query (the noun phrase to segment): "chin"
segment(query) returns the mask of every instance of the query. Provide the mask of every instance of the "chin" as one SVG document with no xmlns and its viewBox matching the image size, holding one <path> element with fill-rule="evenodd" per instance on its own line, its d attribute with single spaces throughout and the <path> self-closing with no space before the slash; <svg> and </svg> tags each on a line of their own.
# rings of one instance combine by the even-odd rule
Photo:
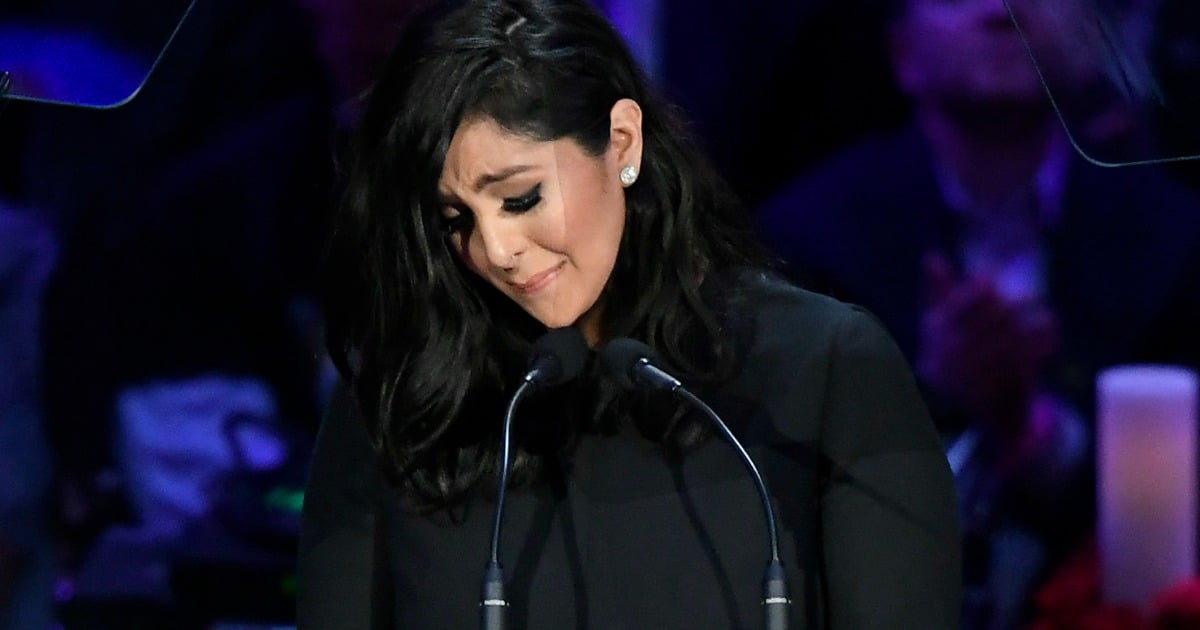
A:
<svg viewBox="0 0 1200 630">
<path fill-rule="evenodd" d="M 578 316 L 572 317 L 566 317 L 559 314 L 553 314 L 549 315 L 541 316 L 534 315 L 538 320 L 549 329 L 569 326 L 574 325 L 579 318 Z"/>
</svg>

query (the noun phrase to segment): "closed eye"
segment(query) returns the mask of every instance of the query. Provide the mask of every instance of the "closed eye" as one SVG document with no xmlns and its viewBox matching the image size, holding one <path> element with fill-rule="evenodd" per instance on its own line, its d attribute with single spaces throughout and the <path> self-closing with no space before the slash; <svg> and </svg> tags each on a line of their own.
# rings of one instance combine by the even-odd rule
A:
<svg viewBox="0 0 1200 630">
<path fill-rule="evenodd" d="M 460 209 L 456 209 L 454 215 L 441 215 L 440 223 L 441 230 L 445 236 L 451 236 L 457 234 L 469 232 L 472 227 L 474 222 L 473 215 Z"/>
<path fill-rule="evenodd" d="M 542 197 L 540 191 L 541 184 L 537 184 L 525 194 L 515 198 L 506 198 L 503 203 L 503 207 L 505 211 L 513 213 L 522 213 L 531 209 L 541 201 Z"/>
</svg>

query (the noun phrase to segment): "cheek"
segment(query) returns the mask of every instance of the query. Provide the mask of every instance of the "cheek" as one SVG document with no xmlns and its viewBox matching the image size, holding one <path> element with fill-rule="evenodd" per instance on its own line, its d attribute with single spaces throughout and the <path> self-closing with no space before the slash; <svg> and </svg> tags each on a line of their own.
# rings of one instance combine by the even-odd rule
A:
<svg viewBox="0 0 1200 630">
<path fill-rule="evenodd" d="M 604 252 L 611 248 L 612 241 L 619 241 L 624 228 L 626 210 L 623 190 L 619 188 L 613 189 L 604 187 L 602 182 L 592 182 L 589 187 L 577 190 L 575 195 L 564 200 L 566 206 L 563 219 L 566 228 L 558 235 L 564 246 L 604 257 Z"/>
<path fill-rule="evenodd" d="M 578 242 L 585 241 L 587 237 L 586 230 L 580 230 L 578 226 L 560 216 L 554 220 L 546 220 L 538 222 L 528 234 L 532 244 L 538 248 L 556 254 L 570 254 Z"/>
<path fill-rule="evenodd" d="M 611 245 L 612 242 L 620 240 L 624 230 L 627 211 L 623 190 L 618 189 L 606 193 L 599 207 L 599 211 L 594 214 L 592 229 L 595 233 L 594 236 L 595 240 L 606 245 Z"/>
<path fill-rule="evenodd" d="M 460 234 L 456 234 L 451 236 L 448 242 L 450 251 L 471 271 L 476 274 L 482 276 L 483 274 L 480 266 L 475 263 L 476 257 L 480 254 L 472 251 L 473 242 L 477 240 L 473 238 L 465 238 Z"/>
<path fill-rule="evenodd" d="M 576 263 L 590 271 L 609 273 L 616 258 L 623 232 L 624 220 L 623 208 L 609 203 L 591 208 L 590 212 L 584 213 L 571 223 L 573 227 L 566 233 L 563 246 L 563 250 L 570 251 Z"/>
</svg>

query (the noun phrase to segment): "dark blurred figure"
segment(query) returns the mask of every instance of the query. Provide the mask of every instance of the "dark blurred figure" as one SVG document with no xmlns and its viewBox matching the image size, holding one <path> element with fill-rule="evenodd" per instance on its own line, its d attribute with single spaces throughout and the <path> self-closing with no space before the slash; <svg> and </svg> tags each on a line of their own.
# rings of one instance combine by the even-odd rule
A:
<svg viewBox="0 0 1200 630">
<path fill-rule="evenodd" d="M 793 174 L 865 134 L 899 124 L 907 115 L 908 103 L 891 80 L 881 31 L 883 24 L 877 0 L 749 0 L 733 3 L 722 0 L 594 0 L 629 41 L 634 53 L 656 84 L 680 106 L 710 157 L 742 197 L 752 205 L 788 180 Z"/>
<path fill-rule="evenodd" d="M 909 105 L 889 77 L 878 0 L 749 0 L 737 3 L 724 0 L 660 0 L 660 83 L 691 116 L 715 163 L 749 204 L 756 204 L 798 172 L 863 135 L 902 123 Z"/>
<path fill-rule="evenodd" d="M 318 48 L 332 81 L 340 126 L 346 130 L 356 121 L 361 97 L 370 84 L 399 33 L 400 27 L 418 8 L 432 0 L 298 0 L 311 14 L 317 29 Z"/>
<path fill-rule="evenodd" d="M 1200 5 L 1192 0 L 1155 0 L 1157 7 L 1152 24 L 1154 35 L 1150 58 L 1153 67 L 1168 99 L 1157 111 L 1154 119 L 1159 155 L 1170 157 L 1188 156 L 1194 158 L 1170 163 L 1166 166 L 1186 184 L 1196 190 L 1200 190 L 1200 159 L 1193 159 L 1200 157 L 1200 121 L 1197 116 L 1200 106 Z"/>
<path fill-rule="evenodd" d="M 1104 169 L 1085 162 L 1072 149 L 1002 0 L 910 0 L 896 8 L 888 35 L 896 82 L 910 98 L 915 112 L 911 124 L 863 141 L 805 172 L 760 207 L 761 232 L 800 281 L 871 309 L 882 318 L 913 363 L 943 434 L 960 493 L 966 564 L 965 626 L 971 628 L 1017 628 L 1032 615 L 1031 595 L 1062 558 L 1083 543 L 1094 518 L 1093 391 L 1097 370 L 1120 362 L 1200 363 L 1200 203 L 1160 170 L 1148 167 Z M 1058 85 L 1085 87 L 1094 77 L 1046 44 L 1080 21 L 1074 3 L 1021 3 L 1017 18 L 1030 42 L 1045 53 L 1039 60 L 1042 71 Z"/>
<path fill-rule="evenodd" d="M 891 81 L 880 31 L 883 24 L 876 0 L 754 0 L 732 3 L 721 0 L 594 0 L 631 41 L 634 52 L 660 88 L 682 107 L 710 157 L 747 203 L 757 203 L 797 172 L 864 134 L 900 123 L 907 112 L 907 103 Z"/>
<path fill-rule="evenodd" d="M 78 591 L 63 607 L 68 627 L 188 627 L 212 622 L 212 616 L 286 618 L 291 609 L 283 583 L 292 560 L 299 490 L 318 413 L 319 327 L 310 300 L 321 217 L 331 196 L 333 120 L 332 92 L 309 15 L 292 0 L 198 2 L 142 91 L 127 104 L 111 111 L 44 106 L 32 111 L 23 168 L 31 202 L 49 212 L 62 236 L 62 254 L 47 287 L 44 324 L 44 402 L 50 440 L 57 459 L 60 534 L 67 555 L 64 570 Z M 180 17 L 178 4 L 146 1 L 141 8 L 145 25 L 121 24 L 117 37 L 136 38 Z M 52 9 L 102 19 L 111 2 L 51 0 Z"/>
<path fill-rule="evenodd" d="M 0 190 L 0 367 L 0 471 L 0 629 L 48 629 L 53 621 L 52 589 L 55 575 L 54 541 L 49 531 L 52 468 L 53 464 L 45 437 L 40 396 L 41 358 L 39 325 L 43 288 L 57 254 L 57 238 L 40 213 L 22 206 L 18 190 L 11 186 L 15 166 L 6 155 L 0 162 L 6 170 Z M 0 120 L 0 130 L 11 130 L 18 121 Z M 0 118 L 6 114 L 0 101 Z"/>
</svg>

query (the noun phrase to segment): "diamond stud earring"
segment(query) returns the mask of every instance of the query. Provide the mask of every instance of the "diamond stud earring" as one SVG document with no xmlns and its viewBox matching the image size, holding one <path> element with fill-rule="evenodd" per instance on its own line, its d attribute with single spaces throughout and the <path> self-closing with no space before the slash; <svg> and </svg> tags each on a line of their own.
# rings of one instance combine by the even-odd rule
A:
<svg viewBox="0 0 1200 630">
<path fill-rule="evenodd" d="M 626 187 L 630 186 L 637 181 L 638 171 L 636 167 L 630 165 L 624 167 L 620 172 L 619 177 L 622 184 Z"/>
</svg>

